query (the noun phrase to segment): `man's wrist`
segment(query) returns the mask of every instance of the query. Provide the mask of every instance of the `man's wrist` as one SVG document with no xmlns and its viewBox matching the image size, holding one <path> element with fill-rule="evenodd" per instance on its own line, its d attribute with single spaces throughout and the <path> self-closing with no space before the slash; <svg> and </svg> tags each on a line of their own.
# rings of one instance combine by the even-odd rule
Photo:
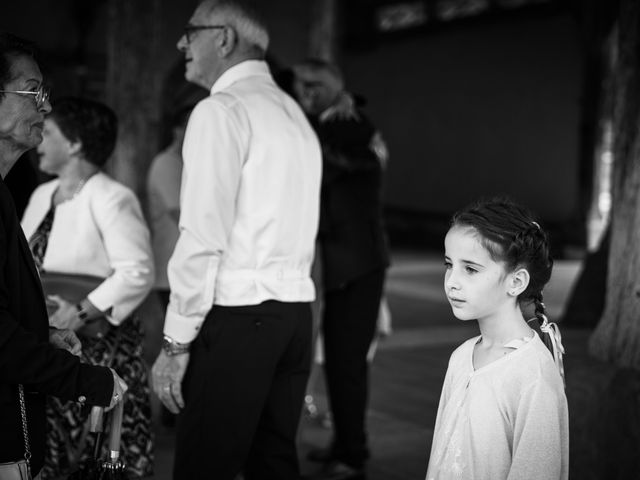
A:
<svg viewBox="0 0 640 480">
<path fill-rule="evenodd" d="M 83 307 L 81 303 L 74 304 L 77 311 L 77 317 L 82 323 L 86 323 L 88 319 L 89 315 Z"/>
<path fill-rule="evenodd" d="M 166 335 L 163 335 L 162 349 L 168 356 L 172 356 L 189 353 L 191 343 L 180 343 L 176 341 L 172 338 Z"/>
</svg>

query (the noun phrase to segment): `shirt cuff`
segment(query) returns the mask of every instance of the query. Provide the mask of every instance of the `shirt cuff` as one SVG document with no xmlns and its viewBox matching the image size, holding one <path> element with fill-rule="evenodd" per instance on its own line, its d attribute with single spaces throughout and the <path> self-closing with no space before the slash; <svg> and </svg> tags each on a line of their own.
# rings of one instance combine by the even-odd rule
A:
<svg viewBox="0 0 640 480">
<path fill-rule="evenodd" d="M 196 316 L 183 316 L 171 310 L 171 305 L 167 310 L 163 332 L 163 333 L 179 343 L 189 343 L 193 341 L 199 333 L 201 326 L 204 321 L 204 317 Z"/>
<path fill-rule="evenodd" d="M 112 314 L 113 310 L 113 306 L 109 304 L 109 302 L 103 299 L 91 292 L 86 297 L 93 306 L 97 309 L 102 312 L 108 312 L 104 316 L 112 325 L 117 327 L 121 324 L 122 320 L 118 321 Z"/>
</svg>

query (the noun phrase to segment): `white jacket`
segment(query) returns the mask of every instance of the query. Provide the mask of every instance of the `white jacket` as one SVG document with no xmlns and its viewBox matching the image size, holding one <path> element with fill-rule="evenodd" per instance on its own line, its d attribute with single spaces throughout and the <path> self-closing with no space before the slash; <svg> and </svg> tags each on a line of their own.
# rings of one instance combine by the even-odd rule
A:
<svg viewBox="0 0 640 480">
<path fill-rule="evenodd" d="M 105 281 L 87 296 L 88 300 L 100 310 L 105 311 L 112 307 L 108 320 L 117 326 L 142 302 L 153 285 L 154 273 L 149 231 L 144 220 L 138 200 L 131 190 L 100 172 L 91 177 L 75 197 L 57 206 L 43 262 L 44 271 L 94 275 L 104 277 Z M 39 186 L 33 193 L 22 218 L 22 227 L 28 240 L 34 233 L 50 208 L 53 195 L 60 181 L 56 179 Z"/>
</svg>

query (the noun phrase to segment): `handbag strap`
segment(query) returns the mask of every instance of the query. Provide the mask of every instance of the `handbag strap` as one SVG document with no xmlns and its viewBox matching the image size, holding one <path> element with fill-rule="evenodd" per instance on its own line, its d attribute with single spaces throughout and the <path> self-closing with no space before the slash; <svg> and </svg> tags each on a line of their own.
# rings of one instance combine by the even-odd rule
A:
<svg viewBox="0 0 640 480">
<path fill-rule="evenodd" d="M 29 437 L 28 432 L 28 428 L 26 410 L 26 405 L 23 385 L 19 383 L 19 396 L 20 410 L 21 416 L 25 450 L 24 454 L 24 458 L 29 465 L 30 463 L 31 455 Z"/>
</svg>

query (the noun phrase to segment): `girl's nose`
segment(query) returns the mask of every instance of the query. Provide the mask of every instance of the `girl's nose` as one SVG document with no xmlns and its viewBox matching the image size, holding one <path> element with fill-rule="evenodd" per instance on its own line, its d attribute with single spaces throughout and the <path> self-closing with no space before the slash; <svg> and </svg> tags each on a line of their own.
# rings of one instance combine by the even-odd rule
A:
<svg viewBox="0 0 640 480">
<path fill-rule="evenodd" d="M 457 278 L 452 269 L 451 269 L 449 270 L 448 270 L 445 276 L 445 287 L 446 291 L 455 290 L 459 289 L 459 285 L 457 281 Z"/>
</svg>

